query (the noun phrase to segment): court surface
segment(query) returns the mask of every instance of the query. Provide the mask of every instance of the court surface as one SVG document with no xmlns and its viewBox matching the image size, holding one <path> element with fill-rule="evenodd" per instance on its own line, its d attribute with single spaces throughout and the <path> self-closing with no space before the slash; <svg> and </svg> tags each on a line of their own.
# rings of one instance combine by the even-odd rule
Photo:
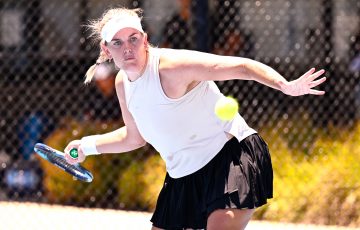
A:
<svg viewBox="0 0 360 230">
<path fill-rule="evenodd" d="M 76 230 L 83 229 L 90 230 L 94 229 L 99 230 L 115 229 L 134 230 L 147 230 L 151 229 L 151 222 L 149 221 L 151 217 L 151 213 L 113 210 L 95 209 L 43 204 L 34 203 L 4 202 L 0 202 L 0 229 L 12 230 L 33 229 L 39 230 L 52 229 Z M 350 228 L 330 226 L 300 225 L 281 223 L 274 223 L 255 221 L 251 221 L 246 230 L 300 230 L 304 229 L 315 230 L 348 230 L 357 228 Z"/>
</svg>

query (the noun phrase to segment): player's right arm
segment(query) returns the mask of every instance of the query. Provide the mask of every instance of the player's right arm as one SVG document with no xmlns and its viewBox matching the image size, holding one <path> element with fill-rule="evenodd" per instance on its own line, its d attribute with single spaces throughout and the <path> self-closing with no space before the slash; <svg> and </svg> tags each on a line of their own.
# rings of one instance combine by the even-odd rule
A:
<svg viewBox="0 0 360 230">
<path fill-rule="evenodd" d="M 114 153 L 127 152 L 145 146 L 146 142 L 141 135 L 133 118 L 126 105 L 125 95 L 123 81 L 124 74 L 121 70 L 116 77 L 115 84 L 117 95 L 120 105 L 122 113 L 122 117 L 125 124 L 125 126 L 112 132 L 100 135 L 96 142 L 96 147 L 99 153 Z"/>
<path fill-rule="evenodd" d="M 126 125 L 114 131 L 96 136 L 96 140 L 95 143 L 97 152 L 102 153 L 118 153 L 131 151 L 144 146 L 146 142 L 142 137 L 133 118 L 126 105 L 125 95 L 123 81 L 123 74 L 121 70 L 116 78 L 115 83 L 116 90 L 118 99 L 120 104 L 122 115 L 123 120 Z M 74 140 L 69 143 L 65 149 L 65 157 L 68 162 L 72 164 L 79 163 L 85 160 L 85 156 L 86 157 L 82 151 L 81 144 L 81 140 Z M 72 159 L 69 155 L 69 151 L 73 148 L 77 148 L 79 156 L 78 159 Z"/>
</svg>

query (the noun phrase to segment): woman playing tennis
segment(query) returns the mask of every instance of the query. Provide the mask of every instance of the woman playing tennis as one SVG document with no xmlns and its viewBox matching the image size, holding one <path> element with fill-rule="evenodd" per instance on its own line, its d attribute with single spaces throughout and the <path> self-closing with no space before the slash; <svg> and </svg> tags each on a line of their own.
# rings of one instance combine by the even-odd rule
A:
<svg viewBox="0 0 360 230">
<path fill-rule="evenodd" d="M 325 81 L 325 77 L 319 78 L 325 70 L 316 71 L 312 68 L 298 79 L 289 82 L 272 68 L 256 61 L 240 57 L 222 56 L 194 51 L 156 48 L 149 45 L 147 34 L 142 30 L 140 9 L 132 10 L 124 8 L 115 8 L 107 11 L 101 18 L 90 25 L 100 44 L 101 50 L 97 63 L 112 60 L 120 70 L 116 78 L 116 89 L 125 126 L 112 132 L 100 135 L 90 136 L 70 142 L 65 150 L 67 161 L 71 163 L 81 163 L 86 156 L 103 153 L 114 153 L 131 151 L 150 143 L 161 155 L 166 164 L 167 174 L 152 217 L 153 229 L 244 229 L 256 208 L 267 203 L 267 199 L 272 198 L 273 188 L 273 176 L 271 160 L 267 145 L 254 129 L 250 128 L 238 113 L 231 121 L 222 121 L 214 113 L 214 107 L 217 101 L 224 96 L 213 81 L 240 80 L 253 80 L 292 96 L 299 96 L 307 94 L 322 95 L 326 92 L 312 89 Z M 79 157 L 72 160 L 68 151 L 74 147 L 79 149 Z M 86 83 L 91 81 L 94 65 L 87 73 Z"/>
</svg>

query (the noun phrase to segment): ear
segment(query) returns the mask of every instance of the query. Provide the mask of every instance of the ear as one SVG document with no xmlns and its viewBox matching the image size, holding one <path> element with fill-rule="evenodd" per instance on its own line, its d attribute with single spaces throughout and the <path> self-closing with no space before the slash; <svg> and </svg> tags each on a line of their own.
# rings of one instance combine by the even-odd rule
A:
<svg viewBox="0 0 360 230">
<path fill-rule="evenodd" d="M 106 54 L 108 59 L 112 59 L 111 53 L 110 52 L 106 45 L 102 42 L 101 44 L 101 48 L 104 53 Z"/>
<path fill-rule="evenodd" d="M 147 49 L 148 45 L 148 34 L 146 33 L 144 33 L 144 45 Z"/>
</svg>

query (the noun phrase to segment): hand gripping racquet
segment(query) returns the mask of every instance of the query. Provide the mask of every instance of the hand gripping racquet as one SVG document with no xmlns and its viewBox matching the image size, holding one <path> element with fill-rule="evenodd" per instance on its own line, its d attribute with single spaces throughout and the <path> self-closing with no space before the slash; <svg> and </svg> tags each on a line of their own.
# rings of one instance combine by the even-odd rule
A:
<svg viewBox="0 0 360 230">
<path fill-rule="evenodd" d="M 58 167 L 62 169 L 66 172 L 72 175 L 78 179 L 85 182 L 90 182 L 93 180 L 93 176 L 90 171 L 84 168 L 79 164 L 73 165 L 69 163 L 65 160 L 64 153 L 54 149 L 46 145 L 41 143 L 37 143 L 34 147 L 34 151 L 40 156 L 44 159 L 48 161 Z M 76 158 L 77 156 L 77 150 L 73 148 L 70 152 L 71 157 Z"/>
</svg>

